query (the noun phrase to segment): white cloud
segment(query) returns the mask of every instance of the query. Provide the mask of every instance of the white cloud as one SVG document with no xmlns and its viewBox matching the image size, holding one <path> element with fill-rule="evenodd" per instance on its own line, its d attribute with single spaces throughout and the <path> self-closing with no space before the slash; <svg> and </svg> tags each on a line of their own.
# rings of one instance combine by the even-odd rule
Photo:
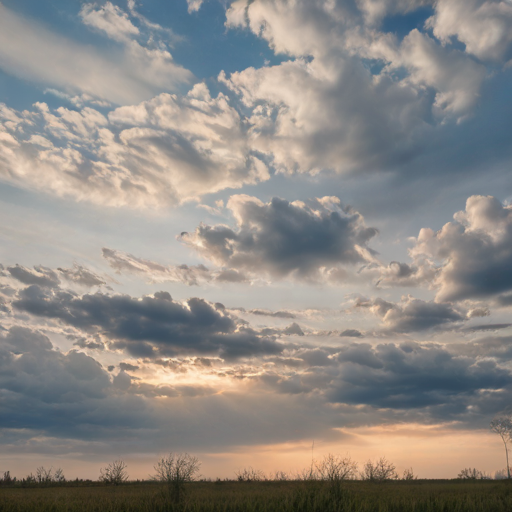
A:
<svg viewBox="0 0 512 512">
<path fill-rule="evenodd" d="M 407 66 L 411 71 L 410 80 L 414 83 L 432 87 L 436 90 L 436 94 L 433 106 L 435 111 L 442 116 L 453 114 L 457 119 L 471 112 L 479 96 L 479 92 L 486 73 L 485 67 L 475 62 L 462 52 L 455 50 L 446 50 L 431 38 L 415 29 L 405 39 L 401 46 L 401 54 L 399 60 L 396 64 Z"/>
<path fill-rule="evenodd" d="M 436 260 L 440 266 L 435 283 L 438 288 L 436 300 L 440 301 L 487 297 L 510 291 L 512 287 L 512 207 L 502 205 L 496 198 L 489 196 L 472 196 L 467 201 L 465 210 L 454 214 L 454 221 L 446 224 L 437 233 L 428 228 L 422 229 L 411 252 L 412 257 L 427 256 Z"/>
<path fill-rule="evenodd" d="M 83 5 L 80 14 L 83 21 L 86 25 L 93 27 L 104 32 L 111 38 L 118 41 L 124 42 L 135 36 L 139 35 L 139 30 L 130 20 L 128 14 L 121 9 L 110 2 L 106 2 L 106 4 L 96 10 L 94 4 L 89 3 Z"/>
<path fill-rule="evenodd" d="M 128 205 L 133 207 L 150 208 L 197 198 L 204 194 L 266 180 L 269 176 L 266 165 L 253 155 L 246 140 L 242 120 L 223 93 L 212 99 L 205 84 L 197 84 L 185 97 L 163 94 L 137 105 L 121 107 L 110 112 L 108 118 L 89 106 L 78 112 L 61 107 L 52 112 L 45 103 L 36 104 L 36 111 L 19 113 L 4 109 L 5 126 L 0 133 L 0 175 L 6 180 L 28 188 L 35 188 L 78 199 L 115 206 Z M 42 137 L 51 141 L 54 145 L 44 144 Z"/>
<path fill-rule="evenodd" d="M 510 46 L 512 39 L 512 5 L 509 1 L 493 0 L 439 0 L 436 4 L 436 10 L 434 15 L 428 22 L 435 36 L 445 43 L 449 42 L 453 36 L 466 45 L 466 52 L 474 55 L 480 59 L 501 62 L 511 59 Z"/>
<path fill-rule="evenodd" d="M 80 44 L 50 31 L 36 22 L 27 20 L 0 4 L 0 68 L 9 73 L 21 78 L 60 88 L 72 93 L 81 92 L 120 104 L 128 104 L 146 99 L 163 90 L 175 90 L 178 85 L 192 81 L 192 73 L 174 62 L 169 52 L 163 49 L 146 48 L 128 37 L 136 34 L 127 29 L 129 21 L 112 6 L 113 15 L 109 17 L 96 14 L 90 6 L 87 16 L 90 23 L 95 22 L 112 37 L 124 41 L 118 50 L 105 51 Z M 124 27 L 118 20 L 125 20 Z"/>
<path fill-rule="evenodd" d="M 451 119 L 460 120 L 472 114 L 487 70 L 466 53 L 446 46 L 414 28 L 400 44 L 394 34 L 381 32 L 373 24 L 383 15 L 409 12 L 430 2 L 406 1 L 395 3 L 380 1 L 358 2 L 359 9 L 349 2 L 312 2 L 301 0 L 292 3 L 281 0 L 236 0 L 227 11 L 227 27 L 245 27 L 266 40 L 276 53 L 284 53 L 296 58 L 279 65 L 257 69 L 249 68 L 226 77 L 221 74 L 221 80 L 240 96 L 245 105 L 252 109 L 250 137 L 254 148 L 269 155 L 277 169 L 284 172 L 317 172 L 324 169 L 346 172 L 353 170 L 395 167 L 419 154 L 437 126 Z M 375 65 L 371 72 L 369 62 Z"/>
<path fill-rule="evenodd" d="M 188 11 L 189 13 L 196 12 L 199 10 L 202 5 L 204 1 L 205 0 L 187 0 L 188 6 Z"/>
</svg>

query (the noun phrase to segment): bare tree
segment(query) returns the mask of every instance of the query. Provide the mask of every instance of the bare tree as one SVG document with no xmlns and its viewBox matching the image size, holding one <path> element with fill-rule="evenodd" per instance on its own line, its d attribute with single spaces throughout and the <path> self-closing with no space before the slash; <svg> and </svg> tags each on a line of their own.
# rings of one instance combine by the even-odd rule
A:
<svg viewBox="0 0 512 512">
<path fill-rule="evenodd" d="M 337 455 L 327 454 L 321 462 L 316 463 L 316 467 L 322 480 L 333 481 L 339 481 L 356 478 L 357 470 L 357 462 L 353 461 L 349 456 L 343 457 Z"/>
<path fill-rule="evenodd" d="M 507 443 L 511 440 L 512 430 L 512 418 L 508 415 L 503 415 L 495 417 L 491 422 L 490 427 L 491 431 L 498 434 L 501 438 L 503 442 L 505 447 L 506 457 L 506 464 L 507 476 L 509 480 L 511 477 L 509 462 L 508 451 L 508 447 Z"/>
<path fill-rule="evenodd" d="M 42 484 L 47 484 L 51 482 L 52 480 L 52 468 L 48 469 L 47 469 L 42 466 L 41 466 L 36 469 L 36 479 L 37 483 Z"/>
<path fill-rule="evenodd" d="M 374 463 L 370 460 L 365 464 L 361 473 L 361 478 L 365 480 L 377 482 L 381 482 L 389 480 L 398 478 L 395 465 L 388 461 L 385 457 L 382 457 Z"/>
<path fill-rule="evenodd" d="M 45 485 L 56 483 L 62 483 L 66 481 L 62 468 L 57 468 L 54 472 L 52 468 L 46 469 L 45 467 L 41 466 L 36 469 L 36 473 L 35 480 L 38 484 Z"/>
<path fill-rule="evenodd" d="M 178 454 L 172 452 L 162 458 L 153 466 L 156 472 L 155 479 L 167 484 L 170 495 L 176 503 L 181 501 L 184 491 L 184 484 L 193 480 L 197 477 L 201 464 L 198 458 L 187 453 Z"/>
<path fill-rule="evenodd" d="M 100 475 L 99 480 L 107 484 L 114 485 L 119 485 L 128 480 L 127 465 L 121 460 L 116 460 L 100 470 Z"/>
<path fill-rule="evenodd" d="M 16 480 L 16 478 L 12 478 L 10 474 L 10 471 L 5 471 L 3 475 L 3 478 L 0 479 L 0 485 L 4 485 L 7 486 L 13 484 Z"/>
</svg>

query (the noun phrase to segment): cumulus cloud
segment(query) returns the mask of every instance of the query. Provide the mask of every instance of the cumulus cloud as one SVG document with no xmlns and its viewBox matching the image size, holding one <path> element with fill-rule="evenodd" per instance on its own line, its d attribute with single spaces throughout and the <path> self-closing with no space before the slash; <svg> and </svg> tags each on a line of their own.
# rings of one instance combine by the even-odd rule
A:
<svg viewBox="0 0 512 512">
<path fill-rule="evenodd" d="M 401 302 L 395 303 L 379 298 L 371 300 L 363 298 L 356 299 L 354 303 L 354 308 L 367 308 L 381 320 L 386 329 L 395 332 L 409 332 L 422 331 L 434 328 L 453 327 L 467 319 L 467 314 L 465 310 L 456 307 L 450 303 L 439 303 L 432 301 L 425 301 L 408 296 L 402 298 Z"/>
<path fill-rule="evenodd" d="M 98 333 L 112 344 L 110 348 L 124 350 L 137 357 L 152 357 L 171 356 L 182 353 L 213 354 L 229 359 L 267 354 L 277 354 L 284 350 L 282 346 L 272 338 L 259 337 L 252 329 L 239 325 L 225 310 L 198 298 L 192 298 L 183 303 L 173 301 L 169 293 L 161 292 L 138 299 L 127 295 L 87 294 L 82 296 L 65 290 L 49 290 L 35 284 L 20 291 L 12 304 L 15 309 L 37 316 L 60 321 L 64 324 L 93 334 Z"/>
<path fill-rule="evenodd" d="M 199 10 L 202 5 L 204 1 L 205 0 L 187 0 L 188 7 L 188 11 L 189 13 L 196 12 Z"/>
<path fill-rule="evenodd" d="M 512 390 L 512 375 L 507 367 L 499 365 L 497 361 L 508 361 L 510 356 L 510 340 L 496 343 L 489 351 L 485 350 L 485 344 L 446 346 L 438 344 L 422 344 L 413 342 L 380 344 L 373 346 L 367 343 L 352 343 L 334 351 L 323 348 L 298 350 L 289 357 L 273 358 L 276 366 L 257 376 L 250 377 L 280 394 L 310 396 L 329 404 L 356 406 L 362 410 L 366 407 L 380 411 L 380 422 L 385 417 L 384 409 L 390 413 L 395 422 L 400 416 L 400 411 L 419 422 L 437 422 L 456 421 L 474 425 L 481 421 L 488 422 L 488 417 L 505 406 Z M 489 359 L 489 354 L 497 354 L 497 360 Z"/>
<path fill-rule="evenodd" d="M 110 112 L 108 117 L 88 106 L 77 112 L 61 107 L 53 113 L 45 103 L 37 103 L 35 111 L 19 113 L 5 107 L 0 113 L 4 121 L 0 126 L 0 175 L 4 180 L 23 186 L 101 204 L 147 208 L 178 203 L 198 197 L 204 194 L 266 180 L 269 176 L 267 166 L 252 153 L 245 137 L 242 120 L 223 93 L 213 98 L 205 84 L 198 84 L 184 97 L 164 93 L 142 104 L 121 107 Z M 43 145 L 29 136 L 42 133 L 48 142 Z"/>
<path fill-rule="evenodd" d="M 24 284 L 31 285 L 36 285 L 44 287 L 54 288 L 60 286 L 60 280 L 56 272 L 49 268 L 41 266 L 37 266 L 32 270 L 17 264 L 17 265 L 7 268 L 7 270 L 12 277 Z"/>
<path fill-rule="evenodd" d="M 74 350 L 64 354 L 56 349 L 46 335 L 24 328 L 14 327 L 0 334 L 0 392 L 4 412 L 2 426 L 20 430 L 8 438 L 53 436 L 60 441 L 55 453 L 76 452 L 76 445 L 67 441 L 71 438 L 87 442 L 89 453 L 110 453 L 130 447 L 131 453 L 152 451 L 164 442 L 178 445 L 187 449 L 191 446 L 208 448 L 213 439 L 220 446 L 288 441 L 316 435 L 325 438 L 346 425 L 365 425 L 383 421 L 476 421 L 498 411 L 509 398 L 512 379 L 511 372 L 488 357 L 507 362 L 510 357 L 509 338 L 484 339 L 477 343 L 444 347 L 438 344 L 391 343 L 372 346 L 366 343 L 353 343 L 340 347 L 288 347 L 286 356 L 260 354 L 272 365 L 228 363 L 219 360 L 190 362 L 188 367 L 207 372 L 208 383 L 177 381 L 157 384 L 146 382 L 143 376 L 154 360 L 145 358 L 143 362 L 123 361 L 118 364 L 120 371 L 112 375 L 92 358 Z M 158 371 L 170 371 L 173 361 L 166 360 Z M 301 420 L 305 410 L 311 411 L 306 422 Z M 123 426 L 123 440 L 118 437 L 119 426 Z M 160 300 L 171 302 L 169 297 L 159 294 Z M 152 432 L 147 436 L 140 436 L 142 430 Z M 126 372 L 137 372 L 137 380 Z M 206 429 L 211 434 L 205 443 Z M 229 387 L 236 380 L 236 390 Z M 198 425 L 198 429 L 190 429 L 191 424 Z M 250 413 L 259 410 L 257 417 Z"/>
<path fill-rule="evenodd" d="M 439 271 L 432 261 L 423 256 L 418 258 L 411 264 L 393 261 L 387 265 L 377 265 L 365 268 L 363 272 L 368 275 L 377 275 L 375 283 L 376 287 L 398 286 L 407 287 L 430 286 L 435 280 Z"/>
<path fill-rule="evenodd" d="M 359 330 L 353 329 L 347 329 L 343 331 L 340 334 L 341 337 L 362 337 L 363 335 Z"/>
<path fill-rule="evenodd" d="M 83 5 L 80 14 L 84 24 L 104 32 L 111 38 L 123 42 L 128 41 L 134 36 L 139 35 L 140 31 L 129 19 L 129 15 L 117 6 L 107 1 L 103 6 L 97 9 L 95 4 L 89 3 Z"/>
<path fill-rule="evenodd" d="M 120 52 L 107 52 L 77 43 L 63 36 L 55 34 L 36 22 L 25 19 L 0 4 L 0 67 L 5 71 L 24 79 L 33 80 L 69 91 L 82 92 L 120 104 L 132 103 L 149 98 L 162 90 L 175 90 L 178 85 L 192 80 L 192 73 L 174 62 L 170 53 L 166 49 L 144 47 L 131 37 L 138 35 L 137 29 L 130 21 L 125 13 L 108 1 L 104 6 L 96 10 L 91 4 L 85 4 L 81 13 L 86 23 L 102 30 L 121 43 Z"/>
<path fill-rule="evenodd" d="M 447 223 L 437 233 L 427 227 L 421 230 L 411 251 L 412 257 L 425 255 L 436 260 L 440 267 L 435 283 L 438 288 L 436 301 L 449 301 L 488 297 L 509 291 L 512 287 L 512 208 L 501 204 L 496 198 L 489 196 L 471 196 L 466 203 L 466 209 L 455 214 L 454 221 Z"/>
<path fill-rule="evenodd" d="M 317 172 L 323 169 L 332 169 L 339 172 L 400 167 L 425 151 L 431 137 L 435 137 L 435 129 L 451 119 L 460 120 L 473 113 L 487 72 L 485 67 L 469 54 L 413 28 L 400 43 L 393 33 L 382 32 L 380 22 L 386 16 L 411 12 L 427 4 L 437 9 L 437 3 L 426 1 L 399 1 L 372 0 L 357 2 L 313 2 L 302 0 L 292 3 L 281 0 L 237 0 L 227 9 L 227 27 L 245 27 L 266 40 L 275 52 L 289 55 L 292 59 L 277 65 L 257 69 L 251 68 L 225 76 L 221 74 L 221 80 L 241 97 L 244 104 L 252 110 L 250 136 L 253 147 L 268 155 L 277 169 L 283 172 Z M 475 30 L 474 37 L 482 37 Z"/>
<path fill-rule="evenodd" d="M 421 408 L 439 405 L 445 406 L 457 403 L 464 403 L 468 397 L 478 398 L 482 390 L 499 390 L 512 384 L 512 377 L 509 371 L 500 367 L 493 361 L 479 361 L 474 358 L 454 355 L 442 346 L 424 346 L 414 343 L 408 343 L 403 345 L 383 344 L 373 347 L 367 344 L 355 344 L 343 350 L 338 357 L 342 364 L 339 378 L 334 379 L 328 392 L 329 398 L 335 402 L 366 404 L 381 408 Z"/>
<path fill-rule="evenodd" d="M 509 60 L 512 56 L 510 47 L 512 42 L 512 4 L 507 0 L 441 0 L 436 3 L 435 13 L 428 21 L 428 26 L 432 28 L 434 35 L 444 43 L 449 43 L 452 36 L 464 44 L 466 52 L 473 54 L 480 59 L 501 62 Z"/>
<path fill-rule="evenodd" d="M 328 197 L 312 200 L 307 204 L 299 201 L 291 202 L 274 197 L 269 203 L 264 203 L 256 198 L 245 195 L 231 196 L 227 206 L 232 212 L 237 224 L 236 230 L 224 225 L 209 226 L 202 224 L 192 233 L 181 233 L 181 241 L 218 265 L 225 266 L 255 274 L 266 273 L 275 278 L 291 276 L 304 279 L 318 279 L 322 271 L 333 269 L 341 265 L 349 265 L 372 260 L 374 252 L 366 245 L 377 233 L 376 229 L 367 227 L 361 214 L 350 208 L 344 208 L 337 197 Z"/>
<path fill-rule="evenodd" d="M 102 286 L 106 285 L 105 279 L 83 266 L 75 263 L 72 268 L 59 268 L 55 270 L 39 265 L 30 269 L 18 264 L 6 268 L 9 275 L 16 280 L 26 285 L 30 285 L 34 284 L 42 287 L 57 288 L 61 285 L 61 281 L 60 277 L 65 279 L 66 281 L 87 287 Z"/>
<path fill-rule="evenodd" d="M 13 327 L 6 333 L 0 336 L 0 349 L 2 353 L 0 360 L 0 388 L 17 394 L 28 395 L 35 399 L 48 403 L 78 402 L 87 398 L 104 398 L 111 383 L 107 373 L 97 361 L 82 353 L 71 351 L 67 354 L 54 350 L 51 342 L 46 336 L 28 329 L 20 327 Z"/>
</svg>

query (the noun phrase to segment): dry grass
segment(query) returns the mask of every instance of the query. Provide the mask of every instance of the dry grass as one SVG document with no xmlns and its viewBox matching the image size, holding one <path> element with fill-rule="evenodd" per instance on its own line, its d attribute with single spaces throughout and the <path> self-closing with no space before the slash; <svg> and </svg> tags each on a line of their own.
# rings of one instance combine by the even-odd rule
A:
<svg viewBox="0 0 512 512">
<path fill-rule="evenodd" d="M 116 487 L 99 486 L 83 487 L 16 488 L 0 488 L 0 512 L 173 512 L 334 512 L 442 512 L 507 512 L 512 511 L 512 482 L 504 481 L 416 481 L 410 482 L 396 481 L 379 484 L 355 481 L 351 481 L 335 487 L 323 482 L 254 482 L 250 483 L 228 482 L 213 483 L 201 482 L 187 484 L 185 497 L 181 504 L 175 504 L 170 500 L 165 486 L 153 483 L 127 484 Z"/>
</svg>

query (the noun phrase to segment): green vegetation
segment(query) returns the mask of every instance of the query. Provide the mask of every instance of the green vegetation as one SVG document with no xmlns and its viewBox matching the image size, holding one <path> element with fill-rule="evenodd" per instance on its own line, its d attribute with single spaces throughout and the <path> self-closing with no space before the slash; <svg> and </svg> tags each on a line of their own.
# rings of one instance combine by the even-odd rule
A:
<svg viewBox="0 0 512 512">
<path fill-rule="evenodd" d="M 437 512 L 475 512 L 486 511 L 507 512 L 512 510 L 512 482 L 505 480 L 450 481 L 400 480 L 381 483 L 349 480 L 335 485 L 330 481 L 263 481 L 243 482 L 227 481 L 186 483 L 187 491 L 180 504 L 170 500 L 167 485 L 153 482 L 128 483 L 116 486 L 101 485 L 72 487 L 72 482 L 60 486 L 23 488 L 17 487 L 0 487 L 0 512 L 122 512 L 280 512 Z"/>
</svg>

